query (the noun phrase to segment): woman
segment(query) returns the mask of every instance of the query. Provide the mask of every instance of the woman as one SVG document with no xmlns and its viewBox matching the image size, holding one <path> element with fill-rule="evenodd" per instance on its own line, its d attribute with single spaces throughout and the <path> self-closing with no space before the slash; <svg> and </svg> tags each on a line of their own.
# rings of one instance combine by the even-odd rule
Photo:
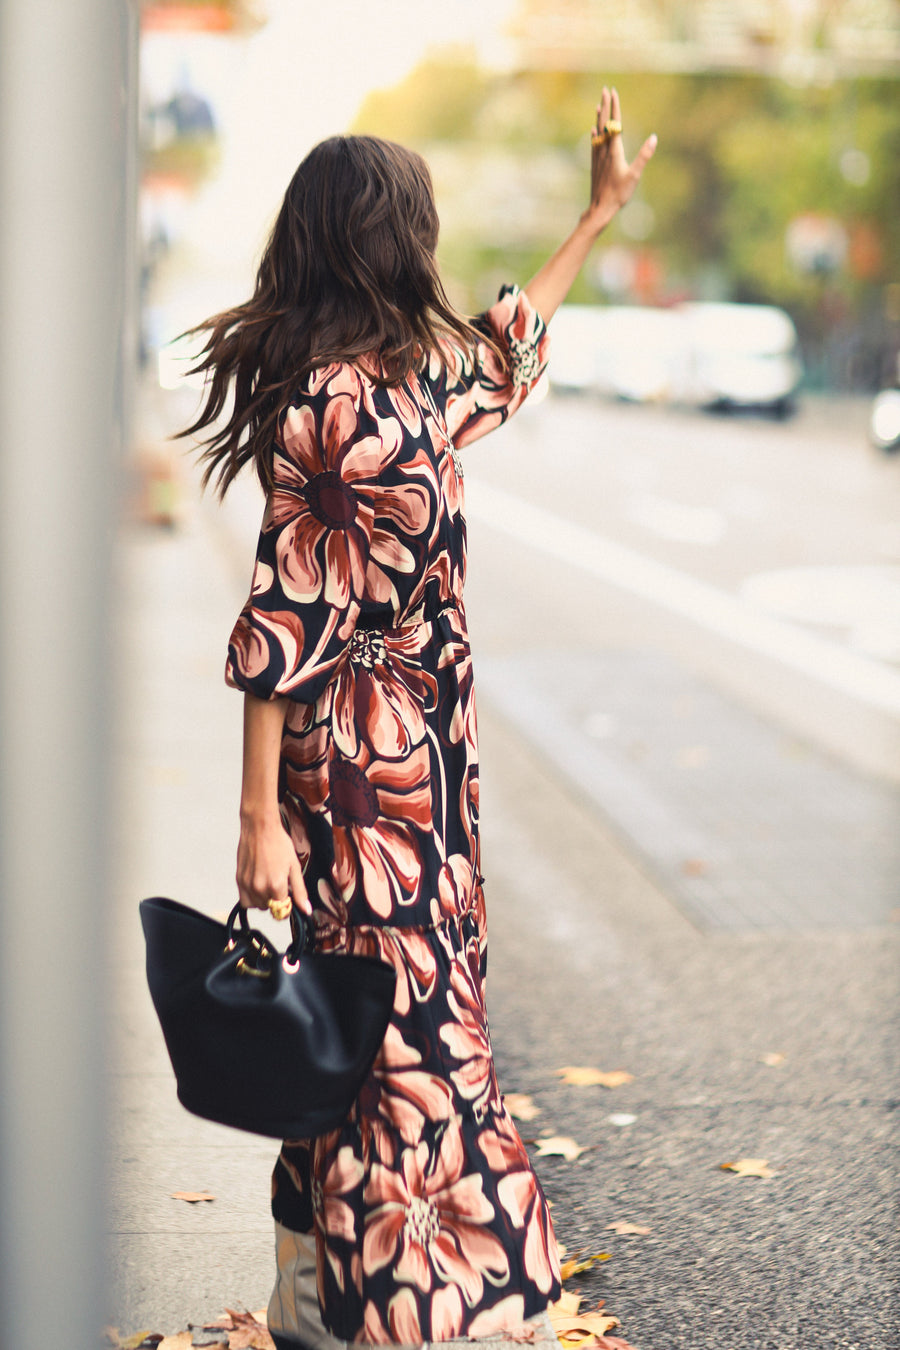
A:
<svg viewBox="0 0 900 1350">
<path fill-rule="evenodd" d="M 623 152 L 618 95 L 604 88 L 592 139 L 590 202 L 571 235 L 523 291 L 505 289 L 495 306 L 471 325 L 450 309 L 433 258 L 439 228 L 427 168 L 418 155 L 371 137 L 332 138 L 309 153 L 288 188 L 249 303 L 211 319 L 201 367 L 212 375 L 206 403 L 191 432 L 212 426 L 234 388 L 230 417 L 205 444 L 206 473 L 224 492 L 242 465 L 252 461 L 268 494 L 251 594 L 230 638 L 226 679 L 244 692 L 244 746 L 237 881 L 241 904 L 287 913 L 291 902 L 313 916 L 321 950 L 377 955 L 397 968 L 396 1007 L 381 1051 L 345 1126 L 315 1140 L 285 1141 L 272 1178 L 279 1272 L 268 1319 L 278 1349 L 348 1341 L 415 1344 L 517 1329 L 559 1296 L 558 1262 L 548 1208 L 496 1083 L 484 1003 L 486 931 L 479 853 L 478 760 L 471 662 L 462 597 L 466 561 L 460 448 L 505 421 L 538 380 L 546 362 L 548 321 L 566 295 L 596 238 L 630 196 L 656 145 L 651 137 L 629 167 Z"/>
</svg>

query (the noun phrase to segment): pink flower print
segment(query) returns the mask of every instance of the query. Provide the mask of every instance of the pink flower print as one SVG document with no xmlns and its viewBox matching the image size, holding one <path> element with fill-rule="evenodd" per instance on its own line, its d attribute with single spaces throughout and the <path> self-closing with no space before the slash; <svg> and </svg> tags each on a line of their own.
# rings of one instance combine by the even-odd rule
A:
<svg viewBox="0 0 900 1350">
<path fill-rule="evenodd" d="M 357 492 L 356 484 L 377 476 L 378 443 L 373 437 L 357 438 L 358 424 L 357 410 L 349 397 L 339 394 L 326 405 L 319 434 L 314 410 L 308 406 L 289 409 L 282 432 L 285 454 L 276 451 L 274 462 L 275 487 L 269 498 L 265 528 L 279 529 L 276 550 L 279 580 L 287 597 L 300 603 L 310 603 L 323 596 L 328 604 L 341 610 L 363 593 L 368 550 L 374 515 L 371 499 Z"/>
<path fill-rule="evenodd" d="M 406 1143 L 416 1145 L 421 1140 L 426 1121 L 433 1123 L 449 1119 L 453 1113 L 453 1097 L 449 1084 L 441 1077 L 422 1068 L 422 1054 L 404 1040 L 398 1028 L 391 1022 L 375 1061 L 371 1077 L 360 1093 L 360 1108 L 365 1118 L 372 1118 L 377 1114 L 396 1129 Z"/>
<path fill-rule="evenodd" d="M 226 668 L 226 678 L 234 685 L 234 672 L 249 681 L 263 673 L 272 661 L 269 645 L 266 641 L 266 634 L 270 635 L 280 652 L 280 668 L 284 673 L 279 686 L 295 681 L 303 653 L 305 636 L 303 622 L 293 610 L 267 611 L 253 608 L 251 599 L 242 611 L 231 635 L 230 642 L 234 649 L 233 670 Z"/>
<path fill-rule="evenodd" d="M 362 1327 L 355 1337 L 355 1343 L 366 1345 L 380 1345 L 392 1343 L 392 1338 L 384 1323 L 380 1311 L 372 1300 L 367 1300 L 364 1309 L 364 1321 Z"/>
<path fill-rule="evenodd" d="M 371 1300 L 366 1304 L 363 1329 L 357 1338 L 358 1342 L 369 1344 L 398 1344 L 410 1346 L 420 1345 L 423 1341 L 418 1301 L 411 1288 L 407 1287 L 398 1291 L 389 1301 L 387 1313 L 388 1327 L 386 1328 L 380 1313 Z M 435 1291 L 430 1301 L 431 1337 L 435 1342 L 459 1338 L 462 1332 L 463 1312 L 462 1301 L 457 1286 L 449 1285 Z"/>
<path fill-rule="evenodd" d="M 364 1170 L 361 1161 L 355 1157 L 350 1146 L 345 1145 L 329 1158 L 327 1141 L 334 1136 L 325 1135 L 318 1138 L 313 1145 L 312 1202 L 317 1234 L 317 1266 L 321 1288 L 326 1259 L 342 1292 L 344 1288 L 344 1269 L 342 1264 L 332 1253 L 329 1245 L 332 1240 L 337 1239 L 353 1243 L 356 1236 L 356 1224 L 353 1210 L 344 1198 L 358 1188 L 363 1180 Z"/>
<path fill-rule="evenodd" d="M 499 1094 L 494 1073 L 491 1047 L 483 998 L 464 956 L 453 962 L 450 975 L 450 988 L 447 994 L 447 1003 L 456 1020 L 444 1023 L 440 1028 L 439 1037 L 453 1057 L 461 1064 L 460 1068 L 451 1072 L 451 1077 L 461 1095 L 473 1103 L 477 1114 L 483 1113 L 493 1101 L 499 1102 Z"/>
<path fill-rule="evenodd" d="M 255 628 L 251 620 L 248 607 L 239 617 L 230 636 L 230 650 L 226 670 L 226 679 L 230 684 L 235 685 L 235 674 L 245 680 L 252 680 L 265 671 L 270 661 L 270 655 L 268 646 L 261 632 Z"/>
<path fill-rule="evenodd" d="M 373 1163 L 363 1199 L 368 1207 L 363 1247 L 363 1265 L 368 1274 L 393 1264 L 395 1279 L 428 1294 L 433 1288 L 435 1275 L 445 1284 L 457 1286 L 470 1308 L 482 1298 L 485 1278 L 495 1285 L 509 1278 L 508 1258 L 499 1239 L 486 1226 L 494 1217 L 494 1209 L 483 1193 L 481 1176 L 476 1173 L 464 1173 L 466 1159 L 459 1121 L 449 1122 L 433 1154 L 426 1141 L 403 1150 L 398 1172 Z"/>
<path fill-rule="evenodd" d="M 286 733 L 282 751 L 286 787 L 289 795 L 301 802 L 312 814 L 324 810 L 328 797 L 328 778 L 326 769 L 329 739 L 328 728 L 325 724 L 305 726 L 302 714 L 312 707 L 292 701 L 289 706 L 286 721 Z"/>
<path fill-rule="evenodd" d="M 348 902 L 361 885 L 368 906 L 381 918 L 388 918 L 397 906 L 415 902 L 423 865 L 414 832 L 431 830 L 431 770 L 427 743 L 423 743 L 402 760 L 390 761 L 373 758 L 364 746 L 355 762 L 335 755 L 329 766 L 329 802 L 331 810 L 335 852 L 335 878 L 342 896 Z"/>
<path fill-rule="evenodd" d="M 476 731 L 472 660 L 468 637 L 463 628 L 459 612 L 450 610 L 446 616 L 453 636 L 443 644 L 438 667 L 449 672 L 446 695 L 448 705 L 444 715 L 448 728 L 449 739 L 454 744 L 458 743 L 465 737 L 473 759 L 477 761 L 477 735 Z"/>
<path fill-rule="evenodd" d="M 498 1184 L 497 1195 L 515 1228 L 525 1228 L 524 1266 L 527 1274 L 543 1294 L 549 1293 L 559 1275 L 555 1254 L 556 1246 L 550 1227 L 549 1214 L 531 1170 L 513 1172 L 502 1178 Z"/>
<path fill-rule="evenodd" d="M 330 398 L 320 416 L 307 404 L 288 409 L 281 432 L 281 446 L 274 455 L 274 488 L 270 496 L 264 529 L 278 529 L 276 552 L 279 579 L 286 596 L 300 603 L 312 603 L 322 596 L 328 604 L 341 611 L 363 594 L 374 523 L 374 498 L 381 466 L 400 446 L 400 423 L 380 418 L 376 434 L 360 435 L 359 410 L 353 396 L 338 392 Z"/>
<path fill-rule="evenodd" d="M 503 1332 L 514 1332 L 522 1328 L 524 1321 L 524 1297 L 520 1294 L 508 1296 L 476 1316 L 470 1323 L 467 1334 L 471 1340 L 494 1335 Z"/>
<path fill-rule="evenodd" d="M 436 925 L 447 919 L 456 919 L 470 908 L 472 902 L 473 886 L 473 866 L 471 860 L 461 853 L 454 853 L 449 855 L 441 867 L 438 877 L 438 896 L 431 904 L 432 920 Z"/>
<path fill-rule="evenodd" d="M 500 1177 L 497 1189 L 498 1198 L 513 1227 L 525 1230 L 524 1263 L 526 1273 L 542 1293 L 548 1294 L 560 1277 L 557 1246 L 548 1209 L 523 1144 L 512 1122 L 505 1112 L 497 1115 L 496 1130 L 483 1130 L 477 1139 L 491 1171 Z"/>
<path fill-rule="evenodd" d="M 342 755 L 353 759 L 358 752 L 360 734 L 374 755 L 386 759 L 402 758 L 426 737 L 422 692 L 424 685 L 421 669 L 415 666 L 405 667 L 396 651 L 390 650 L 382 632 L 357 629 L 350 640 L 349 658 L 339 673 L 334 691 L 333 722 L 335 742 Z"/>
<path fill-rule="evenodd" d="M 431 1300 L 431 1335 L 433 1340 L 440 1341 L 458 1338 L 461 1334 L 463 1314 L 463 1308 L 459 1288 L 454 1285 L 448 1285 L 436 1291 Z"/>
<path fill-rule="evenodd" d="M 392 1341 L 401 1345 L 420 1345 L 423 1341 L 416 1298 L 410 1288 L 404 1288 L 392 1297 L 388 1304 L 388 1323 Z"/>
<path fill-rule="evenodd" d="M 407 384 L 389 388 L 388 397 L 401 423 L 413 436 L 418 437 L 422 427 L 422 416 L 420 406 L 413 397 Z"/>
</svg>

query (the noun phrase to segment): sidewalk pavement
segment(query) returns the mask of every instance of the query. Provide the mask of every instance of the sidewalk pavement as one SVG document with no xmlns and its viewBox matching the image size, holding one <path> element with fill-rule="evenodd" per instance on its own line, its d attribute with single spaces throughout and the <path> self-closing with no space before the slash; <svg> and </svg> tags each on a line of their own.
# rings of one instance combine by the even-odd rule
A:
<svg viewBox="0 0 900 1350">
<path fill-rule="evenodd" d="M 205 514 L 195 510 L 175 532 L 130 523 L 119 547 L 123 570 L 118 745 L 119 806 L 115 928 L 111 999 L 114 1012 L 111 1099 L 111 1251 L 110 1321 L 126 1336 L 142 1329 L 172 1333 L 220 1315 L 226 1306 L 254 1311 L 266 1307 L 273 1277 L 274 1238 L 267 1204 L 276 1143 L 208 1123 L 189 1115 L 176 1100 L 173 1075 L 146 985 L 138 901 L 148 895 L 167 895 L 223 918 L 232 906 L 240 764 L 240 699 L 223 683 L 224 645 L 242 599 L 212 539 Z M 191 1204 L 171 1198 L 175 1191 L 212 1193 L 214 1201 Z M 241 1065 L 234 1064 L 235 1091 L 240 1092 Z"/>
</svg>

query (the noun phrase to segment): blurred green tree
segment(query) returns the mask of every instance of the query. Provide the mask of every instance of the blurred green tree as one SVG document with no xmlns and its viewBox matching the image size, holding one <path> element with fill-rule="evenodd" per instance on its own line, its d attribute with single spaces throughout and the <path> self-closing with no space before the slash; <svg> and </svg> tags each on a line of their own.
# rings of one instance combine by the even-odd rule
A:
<svg viewBox="0 0 900 1350">
<path fill-rule="evenodd" d="M 483 303 L 502 268 L 522 279 L 580 211 L 587 185 L 588 131 L 602 82 L 618 85 L 625 114 L 626 149 L 632 153 L 651 130 L 658 131 L 661 145 L 635 200 L 610 230 L 603 243 L 653 261 L 654 292 L 630 296 L 662 303 L 689 297 L 735 299 L 782 305 L 793 315 L 820 378 L 877 383 L 886 350 L 900 339 L 891 309 L 900 275 L 900 106 L 895 80 L 836 80 L 826 86 L 799 87 L 753 74 L 586 73 L 541 71 L 495 74 L 480 69 L 462 53 L 449 60 L 429 59 L 396 88 L 371 95 L 361 109 L 355 128 L 412 144 L 433 160 L 439 205 L 445 185 L 457 194 L 460 177 L 445 174 L 454 154 L 494 169 L 470 176 L 479 186 L 468 209 L 490 220 L 489 238 L 451 224 L 442 231 L 441 258 L 455 296 L 470 305 Z M 505 193 L 510 175 L 495 171 L 500 154 L 527 178 L 538 158 L 552 153 L 569 186 L 554 196 L 559 226 L 549 228 L 545 212 L 529 211 L 513 200 L 490 204 L 492 180 Z M 835 224 L 847 247 L 832 263 L 805 270 L 786 245 L 791 223 L 804 216 Z M 586 271 L 571 298 L 586 301 L 609 298 L 600 246 L 597 266 Z M 839 328 L 856 354 L 854 371 L 828 371 L 824 349 Z"/>
</svg>

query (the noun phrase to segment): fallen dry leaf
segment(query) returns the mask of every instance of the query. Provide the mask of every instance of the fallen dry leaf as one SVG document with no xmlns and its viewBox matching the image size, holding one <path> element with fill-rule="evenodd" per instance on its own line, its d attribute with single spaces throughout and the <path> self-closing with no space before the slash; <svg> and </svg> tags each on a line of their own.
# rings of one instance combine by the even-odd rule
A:
<svg viewBox="0 0 900 1350">
<path fill-rule="evenodd" d="M 550 1306 L 548 1312 L 552 1326 L 565 1350 L 635 1350 L 627 1342 L 617 1337 L 606 1337 L 599 1328 L 605 1320 L 607 1327 L 618 1325 L 618 1320 L 603 1312 L 603 1301 L 598 1302 L 594 1311 L 587 1311 L 579 1317 L 571 1316 L 561 1299 L 558 1303 Z M 573 1322 L 589 1324 L 570 1330 L 562 1330 L 572 1326 Z M 579 1295 L 567 1296 L 576 1302 L 576 1309 L 581 1300 Z M 598 1330 L 588 1330 L 593 1326 Z"/>
<path fill-rule="evenodd" d="M 171 1197 L 188 1203 L 209 1202 L 214 1201 L 216 1197 L 212 1194 L 206 1192 L 181 1191 L 172 1193 Z"/>
<path fill-rule="evenodd" d="M 646 1235 L 652 1232 L 651 1228 L 635 1224 L 628 1221 L 620 1220 L 605 1225 L 607 1229 L 621 1235 Z"/>
<path fill-rule="evenodd" d="M 568 1066 L 557 1070 L 557 1075 L 561 1077 L 565 1084 L 576 1086 L 601 1086 L 607 1088 L 614 1088 L 633 1081 L 633 1075 L 623 1070 L 604 1072 L 593 1067 L 583 1066 Z"/>
<path fill-rule="evenodd" d="M 611 1253 L 602 1252 L 583 1258 L 576 1257 L 561 1263 L 561 1278 L 564 1283 L 574 1275 L 582 1273 L 594 1265 L 611 1259 Z"/>
<path fill-rule="evenodd" d="M 578 1145 L 573 1138 L 562 1136 L 553 1136 L 538 1141 L 538 1156 L 562 1156 L 568 1161 L 572 1162 L 576 1160 L 586 1151 L 584 1147 Z"/>
<path fill-rule="evenodd" d="M 619 1321 L 616 1317 L 606 1315 L 600 1312 L 589 1312 L 565 1318 L 558 1318 L 553 1321 L 554 1330 L 560 1339 L 569 1338 L 577 1334 L 592 1336 L 601 1336 L 614 1327 L 619 1326 Z"/>
<path fill-rule="evenodd" d="M 228 1344 L 229 1350 L 275 1350 L 274 1342 L 267 1328 L 257 1324 L 255 1327 L 243 1326 L 233 1331 L 228 1333 Z"/>
<path fill-rule="evenodd" d="M 540 1108 L 535 1105 L 530 1095 L 518 1093 L 508 1093 L 503 1095 L 503 1100 L 509 1113 L 515 1118 L 525 1121 L 530 1121 L 540 1114 Z"/>
<path fill-rule="evenodd" d="M 562 1290 L 559 1300 L 548 1307 L 548 1312 L 551 1322 L 557 1317 L 571 1316 L 577 1313 L 582 1301 L 582 1295 L 575 1291 Z"/>
<path fill-rule="evenodd" d="M 155 1333 L 149 1330 L 145 1330 L 134 1334 L 127 1338 L 119 1340 L 118 1344 L 121 1350 L 138 1350 L 138 1347 L 146 1345 L 158 1345 L 164 1338 L 161 1333 Z"/>
<path fill-rule="evenodd" d="M 770 1067 L 778 1067 L 784 1064 L 786 1060 L 786 1055 L 780 1052 L 770 1052 L 760 1055 L 759 1062 Z"/>
<path fill-rule="evenodd" d="M 157 1350 L 191 1350 L 193 1343 L 193 1333 L 189 1329 L 172 1336 L 166 1336 L 159 1343 Z"/>
<path fill-rule="evenodd" d="M 743 1158 L 732 1162 L 720 1165 L 722 1170 L 729 1170 L 741 1176 L 768 1178 L 778 1175 L 768 1167 L 768 1160 L 760 1159 Z"/>
<path fill-rule="evenodd" d="M 250 1312 L 238 1312 L 226 1307 L 226 1312 L 234 1324 L 234 1329 L 228 1329 L 228 1350 L 275 1350 L 274 1343 L 268 1331 L 265 1319 L 265 1313 L 261 1314 L 262 1320 L 258 1320 L 257 1316 Z"/>
</svg>

